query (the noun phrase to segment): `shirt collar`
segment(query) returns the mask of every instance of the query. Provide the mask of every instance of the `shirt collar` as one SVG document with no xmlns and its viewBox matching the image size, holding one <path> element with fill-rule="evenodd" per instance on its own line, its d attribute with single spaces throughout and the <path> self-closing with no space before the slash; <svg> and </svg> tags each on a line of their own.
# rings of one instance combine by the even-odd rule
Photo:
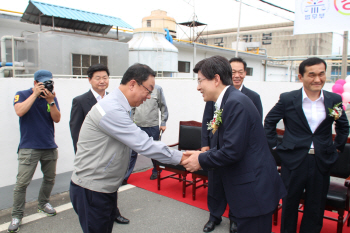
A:
<svg viewBox="0 0 350 233">
<path fill-rule="evenodd" d="M 242 91 L 243 86 L 243 82 L 239 89 L 239 91 Z"/>
<path fill-rule="evenodd" d="M 226 91 L 229 86 L 228 84 L 222 91 L 219 96 L 215 104 L 216 108 L 218 109 L 220 108 L 223 97 Z"/>
<path fill-rule="evenodd" d="M 92 88 L 91 87 L 91 92 L 92 92 L 96 100 L 100 100 L 103 98 Z M 103 97 L 106 96 L 106 89 L 104 95 Z"/>
<path fill-rule="evenodd" d="M 307 95 L 304 89 L 304 87 L 302 87 L 302 101 L 306 100 L 310 100 L 311 101 Z M 323 100 L 324 100 L 323 90 L 322 89 L 319 97 L 317 100 L 314 101 Z"/>
<path fill-rule="evenodd" d="M 119 102 L 126 111 L 129 112 L 131 111 L 131 107 L 127 99 L 123 93 L 119 88 L 120 87 L 116 87 L 115 91 L 117 99 L 119 100 Z M 110 95 L 109 93 L 108 97 Z"/>
</svg>

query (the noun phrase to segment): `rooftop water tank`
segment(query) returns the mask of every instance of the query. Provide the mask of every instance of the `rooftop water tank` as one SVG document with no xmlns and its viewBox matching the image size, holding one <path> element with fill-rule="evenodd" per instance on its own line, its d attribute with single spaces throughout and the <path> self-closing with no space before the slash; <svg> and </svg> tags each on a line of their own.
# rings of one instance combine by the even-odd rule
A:
<svg viewBox="0 0 350 233">
<path fill-rule="evenodd" d="M 178 50 L 175 46 L 165 39 L 165 33 L 164 29 L 158 28 L 141 28 L 134 30 L 133 38 L 128 42 L 129 46 L 129 66 L 138 63 L 145 64 L 149 66 L 155 71 L 157 72 L 157 76 L 169 77 L 172 76 L 171 73 L 178 72 Z"/>
</svg>

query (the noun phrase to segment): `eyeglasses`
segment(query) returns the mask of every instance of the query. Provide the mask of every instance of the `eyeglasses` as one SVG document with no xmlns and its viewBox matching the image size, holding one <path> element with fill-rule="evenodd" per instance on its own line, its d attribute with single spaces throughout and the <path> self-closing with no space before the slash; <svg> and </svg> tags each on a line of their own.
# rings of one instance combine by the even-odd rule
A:
<svg viewBox="0 0 350 233">
<path fill-rule="evenodd" d="M 152 91 L 151 91 L 142 84 L 140 85 L 142 86 L 148 91 L 148 95 L 151 95 L 152 93 Z"/>
<path fill-rule="evenodd" d="M 200 85 L 202 81 L 206 79 L 207 78 L 202 78 L 204 79 L 197 79 L 198 86 L 199 85 Z"/>
</svg>

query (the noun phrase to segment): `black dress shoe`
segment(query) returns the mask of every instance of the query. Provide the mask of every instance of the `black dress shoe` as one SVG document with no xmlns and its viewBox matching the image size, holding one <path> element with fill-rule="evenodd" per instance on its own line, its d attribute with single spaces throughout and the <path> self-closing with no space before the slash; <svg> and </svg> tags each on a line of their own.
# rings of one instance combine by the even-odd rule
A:
<svg viewBox="0 0 350 233">
<path fill-rule="evenodd" d="M 154 180 L 157 179 L 157 173 L 152 173 L 151 178 L 150 176 L 150 180 Z"/>
<path fill-rule="evenodd" d="M 215 223 L 214 221 L 210 221 L 210 219 L 205 225 L 203 229 L 203 232 L 210 232 L 214 230 L 215 229 L 215 225 L 219 225 L 221 223 Z"/>
<path fill-rule="evenodd" d="M 237 229 L 237 224 L 233 221 L 230 220 L 230 233 L 237 233 L 238 232 Z"/>
<path fill-rule="evenodd" d="M 122 185 L 126 185 L 127 184 L 127 180 L 123 180 Z"/>
<path fill-rule="evenodd" d="M 124 217 L 120 215 L 119 217 L 118 215 L 115 219 L 116 222 L 120 224 L 129 224 L 130 221 Z"/>
</svg>

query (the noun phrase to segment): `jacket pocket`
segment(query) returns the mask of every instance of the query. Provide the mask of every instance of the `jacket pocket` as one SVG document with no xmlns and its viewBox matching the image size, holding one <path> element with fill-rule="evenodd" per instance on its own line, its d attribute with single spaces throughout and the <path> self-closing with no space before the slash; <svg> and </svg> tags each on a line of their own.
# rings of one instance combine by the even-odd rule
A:
<svg viewBox="0 0 350 233">
<path fill-rule="evenodd" d="M 295 143 L 293 143 L 286 141 L 282 141 L 282 143 L 277 146 L 277 149 L 284 150 L 293 150 L 295 147 Z"/>
<path fill-rule="evenodd" d="M 329 154 L 333 154 L 336 150 L 335 146 L 333 145 L 331 146 L 326 148 L 326 153 Z"/>
<path fill-rule="evenodd" d="M 255 181 L 256 178 L 254 172 L 250 172 L 248 173 L 247 173 L 239 175 L 233 177 L 231 183 L 233 185 L 238 185 L 248 183 Z"/>
</svg>

